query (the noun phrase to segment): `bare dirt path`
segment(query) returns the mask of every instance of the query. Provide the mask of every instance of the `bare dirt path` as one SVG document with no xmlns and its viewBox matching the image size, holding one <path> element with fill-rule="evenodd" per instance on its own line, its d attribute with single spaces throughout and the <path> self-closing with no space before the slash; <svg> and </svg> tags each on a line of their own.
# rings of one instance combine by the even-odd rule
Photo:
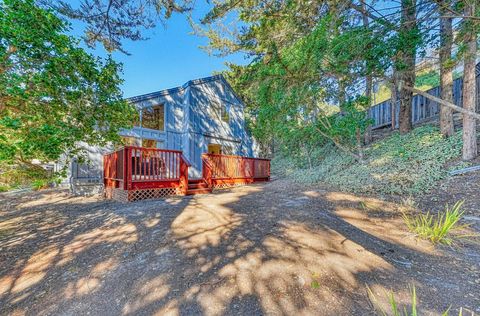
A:
<svg viewBox="0 0 480 316">
<path fill-rule="evenodd" d="M 407 233 L 398 212 L 398 204 L 314 187 L 306 188 L 281 179 L 265 184 L 237 188 L 208 195 L 124 204 L 91 198 L 70 197 L 64 192 L 46 191 L 15 196 L 0 196 L 0 314 L 27 315 L 255 315 L 367 315 L 373 313 L 366 291 L 367 284 L 382 302 L 386 300 L 384 290 L 394 289 L 400 302 L 409 302 L 408 286 L 415 284 L 423 314 L 436 315 L 450 306 L 453 312 L 461 307 L 480 313 L 480 250 L 478 245 L 467 245 L 453 249 L 434 249 L 427 243 L 418 241 Z"/>
</svg>

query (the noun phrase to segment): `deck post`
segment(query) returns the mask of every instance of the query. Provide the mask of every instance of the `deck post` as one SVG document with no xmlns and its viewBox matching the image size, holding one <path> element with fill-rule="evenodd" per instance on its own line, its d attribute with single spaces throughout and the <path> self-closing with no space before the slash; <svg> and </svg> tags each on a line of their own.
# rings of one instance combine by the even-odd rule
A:
<svg viewBox="0 0 480 316">
<path fill-rule="evenodd" d="M 255 161 L 254 159 L 250 159 L 251 163 L 251 181 L 254 182 L 255 182 Z"/>
<path fill-rule="evenodd" d="M 180 156 L 180 186 L 181 192 L 184 196 L 185 195 L 187 194 L 188 186 L 188 165 L 181 155 Z"/>
<path fill-rule="evenodd" d="M 208 157 L 206 154 L 202 154 L 202 176 L 205 181 L 208 185 L 210 187 L 214 186 L 213 185 L 212 180 L 212 170 L 208 161 Z"/>
<path fill-rule="evenodd" d="M 130 160 L 128 156 L 128 148 L 126 147 L 125 146 L 122 153 L 123 155 L 123 176 L 122 174 L 123 182 L 123 188 L 124 190 L 128 190 L 129 176 L 128 161 Z"/>
</svg>

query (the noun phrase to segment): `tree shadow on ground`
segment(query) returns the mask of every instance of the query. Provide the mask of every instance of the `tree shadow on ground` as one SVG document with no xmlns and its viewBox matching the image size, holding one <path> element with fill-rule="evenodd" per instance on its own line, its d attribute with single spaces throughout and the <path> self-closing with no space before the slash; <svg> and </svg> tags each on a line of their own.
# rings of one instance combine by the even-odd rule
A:
<svg viewBox="0 0 480 316">
<path fill-rule="evenodd" d="M 25 312 L 33 314 L 90 314 L 197 315 L 318 314 L 327 315 L 372 313 L 365 289 L 367 283 L 377 293 L 391 288 L 398 292 L 400 302 L 408 302 L 408 284 L 414 283 L 419 293 L 426 293 L 424 311 L 432 313 L 443 311 L 452 303 L 462 306 L 475 304 L 475 298 L 463 297 L 467 292 L 476 293 L 477 286 L 467 285 L 461 291 L 450 277 L 439 283 L 441 275 L 432 270 L 432 263 L 439 269 L 448 268 L 439 256 L 409 241 L 396 242 L 404 233 L 391 215 L 377 222 L 359 211 L 362 216 L 356 216 L 350 196 L 332 196 L 330 192 L 318 192 L 314 194 L 299 187 L 284 188 L 280 182 L 238 188 L 209 195 L 125 204 L 111 202 L 67 199 L 45 206 L 39 198 L 33 206 L 30 201 L 22 200 L 0 214 L 0 230 L 9 231 L 1 239 L 1 260 L 8 263 L 0 270 L 0 304 L 3 312 Z M 443 293 L 452 299 L 438 302 L 429 298 L 436 293 Z M 386 228 L 392 236 L 383 235 Z"/>
</svg>

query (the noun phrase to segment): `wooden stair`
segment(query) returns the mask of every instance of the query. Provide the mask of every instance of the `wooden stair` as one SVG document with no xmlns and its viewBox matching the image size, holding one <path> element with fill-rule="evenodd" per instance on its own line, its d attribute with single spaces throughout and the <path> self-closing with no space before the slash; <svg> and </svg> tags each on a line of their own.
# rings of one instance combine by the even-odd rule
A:
<svg viewBox="0 0 480 316">
<path fill-rule="evenodd" d="M 212 190 L 205 181 L 204 179 L 192 179 L 188 181 L 188 186 L 187 195 L 206 194 L 210 193 L 213 191 Z"/>
</svg>

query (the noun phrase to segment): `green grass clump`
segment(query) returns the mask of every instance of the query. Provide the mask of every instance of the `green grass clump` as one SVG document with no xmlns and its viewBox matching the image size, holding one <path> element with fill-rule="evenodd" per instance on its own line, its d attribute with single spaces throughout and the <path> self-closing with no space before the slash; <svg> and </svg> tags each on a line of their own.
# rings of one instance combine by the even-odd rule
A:
<svg viewBox="0 0 480 316">
<path fill-rule="evenodd" d="M 402 308 L 400 308 L 394 295 L 393 291 L 391 291 L 387 294 L 389 305 L 389 310 L 382 308 L 378 302 L 377 298 L 367 285 L 367 290 L 369 298 L 376 311 L 382 315 L 385 316 L 391 315 L 396 316 L 414 316 L 418 315 L 417 308 L 417 299 L 415 286 L 411 288 L 411 301 L 409 310 L 405 305 L 402 310 Z M 446 313 L 442 315 L 447 315 Z"/>
<path fill-rule="evenodd" d="M 390 136 L 374 143 L 365 149 L 365 163 L 361 164 L 357 162 L 349 155 L 339 150 L 332 145 L 323 146 L 316 151 L 311 160 L 315 162 L 314 168 L 306 168 L 294 161 L 287 155 L 275 158 L 272 162 L 272 172 L 289 177 L 296 182 L 310 184 L 320 182 L 331 185 L 340 190 L 358 193 L 400 194 L 413 195 L 429 190 L 441 179 L 448 175 L 448 171 L 445 167 L 446 163 L 460 156 L 462 144 L 461 131 L 447 139 L 443 138 L 437 127 L 430 125 L 426 125 L 418 128 L 405 135 L 395 132 Z"/>
<path fill-rule="evenodd" d="M 414 233 L 419 237 L 430 241 L 434 244 L 440 243 L 448 245 L 452 245 L 453 241 L 451 236 L 451 232 L 457 229 L 461 229 L 463 226 L 458 224 L 464 213 L 462 209 L 463 201 L 459 201 L 451 208 L 447 205 L 444 212 L 440 212 L 435 215 L 429 213 L 413 215 L 405 214 L 403 216 L 405 222 L 410 231 Z"/>
<path fill-rule="evenodd" d="M 370 288 L 367 285 L 367 291 L 369 299 L 373 306 L 377 314 L 385 316 L 393 315 L 394 316 L 415 316 L 419 315 L 416 290 L 414 286 L 411 286 L 410 295 L 410 302 L 409 307 L 406 306 L 400 307 L 394 295 L 393 290 L 386 294 L 388 301 L 388 308 L 386 309 L 379 304 L 378 300 Z M 449 309 L 448 309 L 440 315 L 444 316 L 449 316 Z M 462 314 L 462 310 L 461 308 L 458 315 L 461 316 Z"/>
<path fill-rule="evenodd" d="M 38 180 L 34 180 L 31 185 L 33 190 L 39 191 L 37 190 L 39 190 L 48 188 L 49 184 L 49 181 L 46 179 L 36 179 Z"/>
</svg>

